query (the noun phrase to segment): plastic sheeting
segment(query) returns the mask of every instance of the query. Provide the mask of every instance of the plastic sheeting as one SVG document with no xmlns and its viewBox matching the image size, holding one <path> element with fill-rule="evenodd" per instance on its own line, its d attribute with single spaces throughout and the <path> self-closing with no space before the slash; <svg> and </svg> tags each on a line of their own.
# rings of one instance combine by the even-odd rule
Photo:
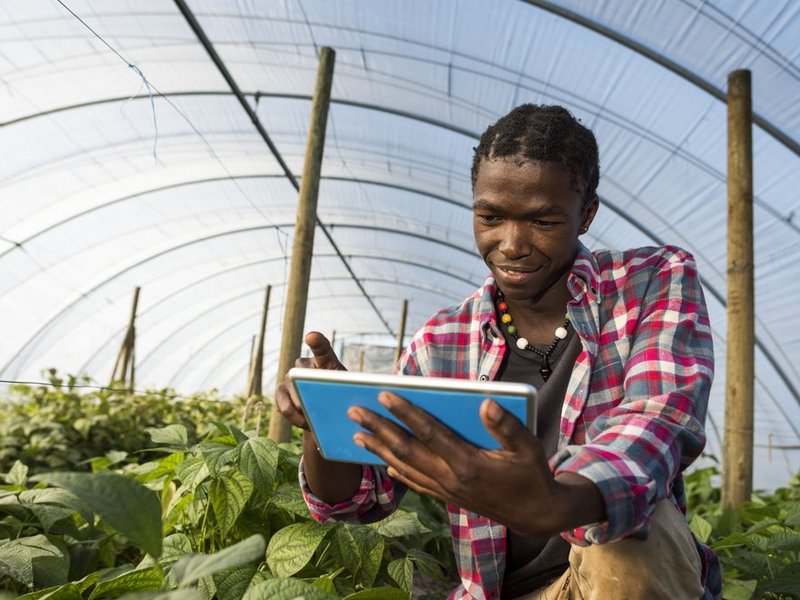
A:
<svg viewBox="0 0 800 600">
<path fill-rule="evenodd" d="M 306 327 L 336 334 L 340 344 L 393 345 L 403 298 L 409 298 L 408 334 L 437 309 L 456 302 L 481 283 L 487 271 L 475 252 L 471 231 L 469 170 L 473 145 L 485 127 L 519 102 L 563 103 L 596 132 L 601 147 L 601 210 L 586 241 L 595 248 L 674 243 L 696 255 L 711 311 L 718 365 L 709 414 L 709 451 L 719 455 L 725 386 L 726 164 L 726 78 L 731 69 L 748 68 L 753 72 L 756 293 L 756 485 L 779 485 L 800 466 L 800 316 L 791 307 L 800 293 L 800 231 L 795 219 L 800 178 L 800 2 L 710 1 L 615 2 L 490 0 L 294 0 L 258 2 L 207 0 L 187 2 L 293 174 L 301 173 L 319 46 L 332 46 L 337 53 L 318 213 L 343 257 L 318 230 Z M 176 6 L 164 0 L 10 0 L 0 3 L 0 245 L 0 379 L 36 381 L 48 366 L 107 381 L 126 327 L 134 286 L 142 286 L 137 325 L 137 381 L 142 385 L 171 386 L 184 393 L 214 386 L 226 394 L 242 392 L 265 285 L 274 285 L 265 348 L 265 389 L 274 383 L 297 193 Z M 369 303 L 347 268 L 357 277 L 377 311 Z"/>
</svg>

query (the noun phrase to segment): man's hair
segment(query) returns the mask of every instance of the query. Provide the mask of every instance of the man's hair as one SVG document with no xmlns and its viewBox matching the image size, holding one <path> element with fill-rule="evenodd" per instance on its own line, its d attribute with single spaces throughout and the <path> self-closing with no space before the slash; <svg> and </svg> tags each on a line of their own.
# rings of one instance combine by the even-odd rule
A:
<svg viewBox="0 0 800 600">
<path fill-rule="evenodd" d="M 517 107 L 487 128 L 475 150 L 471 173 L 472 187 L 474 188 L 480 163 L 485 159 L 514 159 L 524 162 L 532 161 L 554 163 L 571 172 L 573 186 L 583 195 L 584 205 L 588 204 L 595 196 L 599 180 L 599 162 L 597 142 L 592 132 L 584 126 L 566 109 L 560 106 L 524 104 Z"/>
</svg>

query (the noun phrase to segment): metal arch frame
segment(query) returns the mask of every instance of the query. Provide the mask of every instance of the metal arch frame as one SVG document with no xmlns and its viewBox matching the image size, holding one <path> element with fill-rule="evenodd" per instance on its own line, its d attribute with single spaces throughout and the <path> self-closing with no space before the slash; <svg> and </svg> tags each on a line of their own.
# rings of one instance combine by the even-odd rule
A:
<svg viewBox="0 0 800 600">
<path fill-rule="evenodd" d="M 235 271 L 269 263 L 285 260 L 283 256 L 279 256 L 240 264 L 212 273 L 194 281 L 164 296 L 136 315 L 140 318 L 163 303 L 189 290 L 195 286 Z M 386 256 L 348 253 L 347 258 L 357 260 L 372 260 L 388 262 L 404 265 L 431 271 L 440 275 L 448 276 L 469 285 L 477 285 L 477 283 L 466 278 L 446 270 L 422 263 L 405 259 L 392 258 Z M 96 349 L 83 364 L 79 370 L 83 373 L 103 350 L 124 332 L 125 327 L 121 327 Z M 327 253 L 325 254 L 315 254 L 313 258 L 335 258 L 335 254 Z"/>
<path fill-rule="evenodd" d="M 522 0 L 526 3 L 556 15 L 601 35 L 647 58 L 693 84 L 723 103 L 727 103 L 727 96 L 724 91 L 718 88 L 705 79 L 659 53 L 612 29 L 568 9 L 556 5 L 552 2 L 545 0 Z M 775 125 L 764 117 L 753 111 L 752 121 L 796 155 L 800 157 L 800 143 L 791 138 Z"/>
<path fill-rule="evenodd" d="M 602 119 L 660 147 L 720 181 L 725 181 L 724 175 L 703 161 L 648 130 L 633 126 L 629 119 L 607 111 L 597 115 Z M 480 137 L 479 133 L 471 131 L 434 119 L 408 112 L 372 104 L 353 101 L 332 99 L 332 104 L 341 104 L 393 115 L 424 123 L 462 135 L 476 139 Z M 112 98 L 71 105 L 19 118 L 0 125 L 8 125 L 46 115 L 92 106 L 131 100 L 148 100 L 149 96 L 139 95 L 128 98 Z M 766 202 L 754 196 L 754 204 L 771 215 L 779 222 L 787 226 L 796 233 L 800 233 L 800 225 L 783 215 Z M 209 92 L 175 92 L 160 94 L 166 98 L 188 96 L 233 96 L 232 92 L 211 91 Z M 246 92 L 246 96 L 294 99 L 292 100 L 310 100 L 310 96 L 299 94 L 290 94 L 254 92 Z M 593 106 L 590 100 L 580 98 L 586 105 Z M 577 98 L 567 90 L 562 91 Z M 518 81 L 514 85 L 522 85 Z"/>
<path fill-rule="evenodd" d="M 800 393 L 792 384 L 788 376 L 761 339 L 757 335 L 755 344 L 768 360 L 786 387 L 792 394 L 796 401 L 800 405 Z M 602 203 L 618 216 L 627 222 L 657 243 L 663 245 L 664 241 L 648 227 L 637 220 L 632 218 L 605 198 L 601 198 Z M 31 342 L 37 336 L 56 318 L 62 315 L 72 304 L 66 307 L 37 331 L 17 352 L 3 367 L 0 373 L 4 372 L 13 361 L 17 359 Z M 706 287 L 722 306 L 726 306 L 726 302 L 719 291 L 704 277 L 700 276 L 700 282 Z M 90 293 L 128 270 L 139 265 L 137 264 L 119 272 L 96 287 L 83 294 Z M 148 192 L 140 192 L 135 195 L 113 201 L 102 206 L 104 206 L 148 193 L 152 193 L 152 190 Z M 425 196 L 444 200 L 444 197 L 438 197 L 414 190 L 408 190 Z M 470 208 L 452 200 L 453 205 L 469 210 Z M 369 181 L 364 181 L 370 185 L 388 185 Z M 291 226 L 283 223 L 283 225 L 272 225 L 276 228 Z M 279 178 L 279 175 L 259 176 L 257 177 L 272 177 Z M 211 238 L 206 237 L 192 242 L 203 241 Z M 190 185 L 196 182 L 187 182 L 179 185 Z M 374 228 L 378 230 L 387 230 L 387 228 Z M 231 178 L 221 177 L 220 180 L 226 180 Z M 348 181 L 348 178 L 340 178 L 339 180 Z M 89 210 L 99 209 L 99 206 Z M 337 225 L 342 228 L 347 225 Z M 399 233 L 393 230 L 388 230 L 394 233 Z M 422 237 L 430 240 L 426 235 Z M 398 189 L 404 189 L 398 185 Z M 457 247 L 463 252 L 463 248 Z M 14 249 L 10 248 L 6 253 Z M 166 250 L 167 252 L 177 248 Z"/>
<path fill-rule="evenodd" d="M 278 174 L 243 174 L 231 176 L 222 176 L 188 180 L 156 187 L 141 191 L 114 199 L 70 215 L 60 221 L 53 223 L 22 240 L 18 242 L 8 242 L 15 244 L 0 253 L 0 259 L 11 252 L 46 233 L 74 220 L 95 212 L 120 203 L 169 190 L 211 183 L 255 179 L 283 180 L 285 176 Z M 422 191 L 418 189 L 397 184 L 381 182 L 366 179 L 337 176 L 322 176 L 321 179 L 325 181 L 342 181 L 387 188 L 419 195 L 459 207 L 471 210 L 471 206 L 467 206 L 451 198 L 445 196 Z"/>
<path fill-rule="evenodd" d="M 176 378 L 187 368 L 195 357 L 203 350 L 211 344 L 215 343 L 225 332 L 243 324 L 244 322 L 257 317 L 260 311 L 248 313 L 250 314 L 232 323 L 227 324 L 224 330 L 208 339 L 195 350 L 173 374 L 167 386 L 172 387 Z M 319 301 L 331 298 L 359 298 L 359 294 L 339 294 L 335 295 L 322 295 L 309 298 L 309 301 Z M 247 293 L 248 295 L 263 292 L 263 286 Z M 388 298 L 395 299 L 395 296 L 385 295 L 376 295 L 375 298 Z M 274 348 L 265 353 L 265 356 L 276 352 Z"/>
<path fill-rule="evenodd" d="M 291 228 L 295 224 L 273 223 L 274 224 L 232 229 L 193 239 L 177 244 L 135 262 L 116 272 L 111 276 L 96 284 L 88 290 L 81 292 L 76 299 L 69 302 L 59 310 L 34 332 L 13 356 L 0 368 L 0 373 L 4 373 L 8 368 L 28 347 L 43 332 L 57 319 L 73 307 L 85 296 L 93 292 L 131 270 L 161 256 L 180 249 L 215 238 L 247 232 L 283 228 Z M 466 254 L 470 256 L 474 256 L 472 249 L 466 249 L 456 244 L 421 234 L 404 231 L 399 231 L 385 227 L 380 227 L 342 223 L 335 226 L 341 229 L 361 229 L 371 231 L 379 231 L 396 235 L 412 237 L 443 246 Z M 393 336 L 393 331 L 388 334 Z"/>
</svg>

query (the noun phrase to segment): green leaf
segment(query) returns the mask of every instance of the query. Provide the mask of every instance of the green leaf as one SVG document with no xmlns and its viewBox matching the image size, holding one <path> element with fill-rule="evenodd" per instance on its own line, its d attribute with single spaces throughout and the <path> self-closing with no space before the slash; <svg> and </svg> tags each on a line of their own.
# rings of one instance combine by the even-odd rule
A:
<svg viewBox="0 0 800 600">
<path fill-rule="evenodd" d="M 83 501 L 110 526 L 125 536 L 132 542 L 154 557 L 160 556 L 162 549 L 162 530 L 160 501 L 154 492 L 133 479 L 113 473 L 90 474 L 73 472 L 39 474 L 36 479 L 69 490 Z"/>
<path fill-rule="evenodd" d="M 69 581 L 69 570 L 70 566 L 69 553 L 66 545 L 62 539 L 54 537 L 38 541 L 39 547 L 45 551 L 32 559 L 34 579 L 34 586 L 38 588 L 45 588 L 63 585 Z"/>
<path fill-rule="evenodd" d="M 795 563 L 787 566 L 775 574 L 773 579 L 758 586 L 759 593 L 769 592 L 778 595 L 778 597 L 791 597 L 795 598 L 800 597 L 800 563 Z"/>
<path fill-rule="evenodd" d="M 266 542 L 261 534 L 255 534 L 244 540 L 212 555 L 192 555 L 184 557 L 173 565 L 172 572 L 180 585 L 187 585 L 198 580 L 202 577 L 227 569 L 244 566 L 254 561 L 263 559 Z"/>
<path fill-rule="evenodd" d="M 370 526 L 384 536 L 392 538 L 430 533 L 430 529 L 421 523 L 418 516 L 414 513 L 402 510 L 397 510 L 381 521 Z"/>
<path fill-rule="evenodd" d="M 81 590 L 73 583 L 67 583 L 66 585 L 54 586 L 41 590 L 18 596 L 16 600 L 82 600 Z"/>
<path fill-rule="evenodd" d="M 260 438 L 250 438 L 239 446 L 239 467 L 242 472 L 247 475 L 257 488 L 268 491 L 272 489 L 277 470 L 279 451 L 275 443 L 270 440 L 258 437 Z"/>
<path fill-rule="evenodd" d="M 270 540 L 267 550 L 267 564 L 272 572 L 279 577 L 288 577 L 300 571 L 310 560 L 323 540 L 330 530 L 330 526 L 322 525 L 315 522 L 306 522 L 287 526 L 277 531 Z"/>
<path fill-rule="evenodd" d="M 218 600 L 240 600 L 244 595 L 251 583 L 257 571 L 256 567 L 250 566 L 233 569 L 215 573 L 212 577 L 217 590 L 217 596 Z"/>
<path fill-rule="evenodd" d="M 345 600 L 409 600 L 411 594 L 409 593 L 397 588 L 387 587 L 378 587 L 360 591 L 345 597 Z"/>
<path fill-rule="evenodd" d="M 277 507 L 290 513 L 307 519 L 311 518 L 307 505 L 303 497 L 302 492 L 298 485 L 294 484 L 286 484 L 282 485 L 273 492 L 270 502 Z"/>
<path fill-rule="evenodd" d="M 186 427 L 181 424 L 173 424 L 160 428 L 146 428 L 145 430 L 150 436 L 152 440 L 155 444 L 163 444 L 169 446 L 175 446 L 184 448 L 188 446 L 188 436 Z"/>
<path fill-rule="evenodd" d="M 65 560 L 61 550 L 51 543 L 45 536 L 41 534 L 17 539 L 0 546 L 0 573 L 4 574 L 30 588 L 34 586 L 38 569 L 34 562 L 46 559 Z"/>
<path fill-rule="evenodd" d="M 442 577 L 442 570 L 440 562 L 434 557 L 426 552 L 416 548 L 412 548 L 408 551 L 407 558 L 413 561 L 420 572 L 428 577 L 437 578 Z"/>
<path fill-rule="evenodd" d="M 329 593 L 316 586 L 299 580 L 291 579 L 272 579 L 259 584 L 249 589 L 242 600 L 338 600 L 338 596 Z"/>
<path fill-rule="evenodd" d="M 53 526 L 59 522 L 76 514 L 74 510 L 65 507 L 48 505 L 44 504 L 39 505 L 35 504 L 29 504 L 25 507 L 37 518 L 45 533 L 49 533 Z"/>
<path fill-rule="evenodd" d="M 353 574 L 355 582 L 363 584 L 367 588 L 372 586 L 379 569 L 383 554 L 385 542 L 382 536 L 374 530 L 366 526 L 358 525 L 345 525 L 338 529 L 336 538 L 339 554 L 345 567 Z"/>
<path fill-rule="evenodd" d="M 209 492 L 209 497 L 223 537 L 227 534 L 244 508 L 253 491 L 253 484 L 244 474 L 237 470 L 231 470 L 223 473 L 212 480 Z"/>
<path fill-rule="evenodd" d="M 319 577 L 311 582 L 315 586 L 331 594 L 337 594 L 336 589 L 333 578 L 329 575 L 324 575 L 326 576 Z"/>
<path fill-rule="evenodd" d="M 165 581 L 160 566 L 155 565 L 145 569 L 129 571 L 123 574 L 108 580 L 100 581 L 95 587 L 90 595 L 88 600 L 94 600 L 97 598 L 116 598 L 128 592 L 138 592 L 150 590 L 159 590 Z"/>
<path fill-rule="evenodd" d="M 796 529 L 800 529 L 800 502 L 795 502 L 787 505 L 787 513 L 785 519 L 785 524 Z"/>
<path fill-rule="evenodd" d="M 120 600 L 202 600 L 202 596 L 197 590 L 191 589 L 178 589 L 178 590 L 155 592 L 143 592 L 126 594 L 121 596 Z"/>
<path fill-rule="evenodd" d="M 210 473 L 208 466 L 202 458 L 198 457 L 188 457 L 181 464 L 176 467 L 176 474 L 181 483 L 185 486 L 192 492 L 206 479 L 209 477 Z"/>
<path fill-rule="evenodd" d="M 9 484 L 19 486 L 27 486 L 28 467 L 18 460 L 16 460 L 9 471 L 5 476 L 5 481 Z"/>
<path fill-rule="evenodd" d="M 81 515 L 85 521 L 91 522 L 92 514 L 91 508 L 83 501 L 74 494 L 64 488 L 40 488 L 28 490 L 20 493 L 20 501 L 27 503 L 54 505 L 69 508 Z"/>
<path fill-rule="evenodd" d="M 768 541 L 768 548 L 781 553 L 786 552 L 796 552 L 800 551 L 800 533 L 784 531 L 780 531 L 773 534 Z"/>
<path fill-rule="evenodd" d="M 696 514 L 692 518 L 689 524 L 690 529 L 699 540 L 704 543 L 708 541 L 713 529 L 711 524 L 708 521 Z"/>
<path fill-rule="evenodd" d="M 200 452 L 211 473 L 216 474 L 224 466 L 231 462 L 235 456 L 235 441 L 231 435 L 226 438 L 217 438 L 224 439 L 231 443 L 209 442 L 203 442 L 195 446 Z"/>
<path fill-rule="evenodd" d="M 403 590 L 410 594 L 412 590 L 413 580 L 413 564 L 411 560 L 406 558 L 402 558 L 391 561 L 387 566 L 387 571 L 392 580 Z"/>
<path fill-rule="evenodd" d="M 750 600 L 755 592 L 757 581 L 743 581 L 730 578 L 726 578 L 723 582 L 723 597 L 727 600 Z"/>
<path fill-rule="evenodd" d="M 178 560 L 192 553 L 193 549 L 190 540 L 187 535 L 180 533 L 174 533 L 164 538 L 163 543 L 163 552 L 159 559 L 159 563 L 164 567 L 171 565 Z"/>
<path fill-rule="evenodd" d="M 151 471 L 143 475 L 140 475 L 136 478 L 145 482 L 153 481 L 165 476 L 171 477 L 176 471 L 178 465 L 184 461 L 184 453 L 180 451 L 169 454 L 157 462 L 155 468 Z"/>
<path fill-rule="evenodd" d="M 93 586 L 99 581 L 103 581 L 110 580 L 122 574 L 132 571 L 133 569 L 131 565 L 123 565 L 116 567 L 111 567 L 90 573 L 81 579 L 73 583 L 76 583 L 82 593 L 86 591 Z"/>
</svg>

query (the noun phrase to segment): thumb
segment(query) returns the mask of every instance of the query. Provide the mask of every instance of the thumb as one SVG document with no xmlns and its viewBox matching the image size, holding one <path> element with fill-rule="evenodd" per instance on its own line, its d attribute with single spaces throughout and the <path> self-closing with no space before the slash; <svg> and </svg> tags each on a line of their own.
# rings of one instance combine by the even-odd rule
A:
<svg viewBox="0 0 800 600">
<path fill-rule="evenodd" d="M 313 361 L 314 367 L 322 369 L 344 370 L 345 369 L 334 352 L 328 339 L 322 334 L 318 332 L 309 332 L 305 337 L 305 342 L 309 347 L 314 357 Z"/>
<path fill-rule="evenodd" d="M 486 429 L 500 444 L 502 449 L 514 453 L 520 453 L 529 448 L 534 438 L 525 426 L 516 416 L 502 408 L 498 403 L 490 399 L 486 399 L 480 406 L 480 415 Z"/>
</svg>

